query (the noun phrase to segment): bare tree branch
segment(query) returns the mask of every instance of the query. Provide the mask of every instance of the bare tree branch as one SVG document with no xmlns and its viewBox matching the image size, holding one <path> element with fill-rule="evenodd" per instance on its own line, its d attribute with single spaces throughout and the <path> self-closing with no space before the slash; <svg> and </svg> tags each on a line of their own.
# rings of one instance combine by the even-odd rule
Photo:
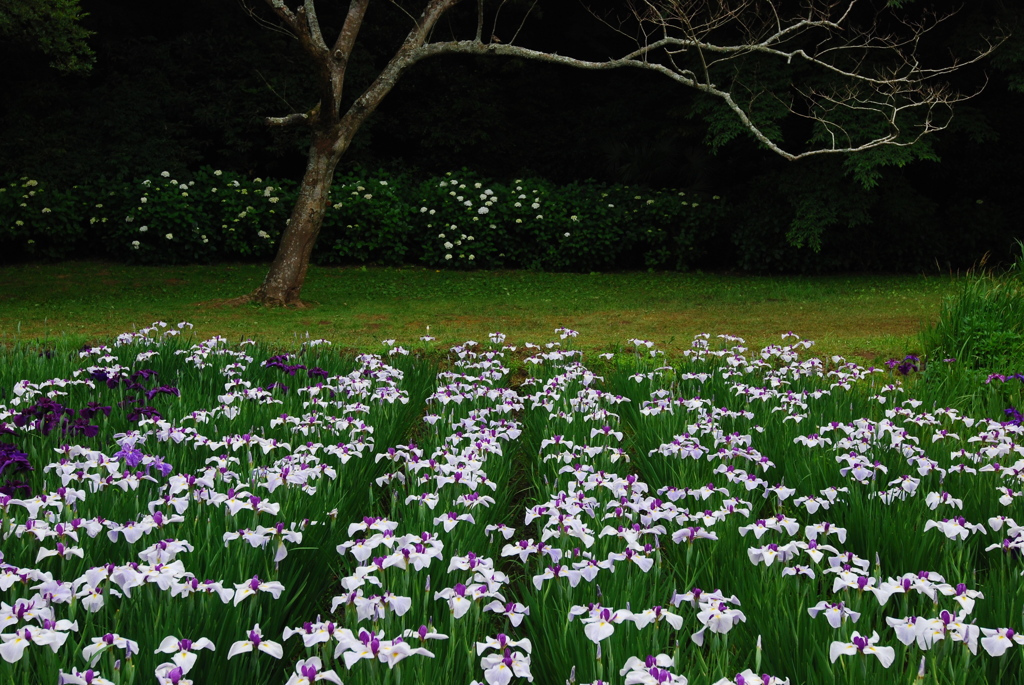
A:
<svg viewBox="0 0 1024 685">
<path fill-rule="evenodd" d="M 352 0 L 343 26 L 334 45 L 332 53 L 333 58 L 343 63 L 347 63 L 355 44 L 356 38 L 360 29 L 369 4 L 369 0 Z"/>
<path fill-rule="evenodd" d="M 281 117 L 266 117 L 264 120 L 267 125 L 282 127 L 289 126 L 301 123 L 308 123 L 310 118 L 309 113 L 295 113 Z"/>
<path fill-rule="evenodd" d="M 275 22 L 269 21 L 258 14 L 248 0 L 239 0 L 239 3 L 246 13 L 257 23 L 264 28 L 273 32 L 288 36 L 292 38 L 296 38 L 294 33 Z"/>
<path fill-rule="evenodd" d="M 307 33 L 310 42 L 319 55 L 327 52 L 327 46 L 324 40 L 316 13 L 314 0 L 304 0 L 303 6 L 298 10 L 298 14 L 304 16 L 307 24 Z"/>
<path fill-rule="evenodd" d="M 297 20 L 295 14 L 287 6 L 283 0 L 266 0 L 268 4 L 274 12 L 286 26 L 290 29 L 291 33 L 297 37 L 300 32 L 298 28 Z"/>
</svg>

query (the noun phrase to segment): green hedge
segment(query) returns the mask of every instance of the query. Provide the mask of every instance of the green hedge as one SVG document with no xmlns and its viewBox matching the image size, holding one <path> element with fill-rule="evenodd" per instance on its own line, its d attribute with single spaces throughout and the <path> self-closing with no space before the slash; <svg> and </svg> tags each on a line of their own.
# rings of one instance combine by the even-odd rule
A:
<svg viewBox="0 0 1024 685">
<path fill-rule="evenodd" d="M 725 211 L 721 199 L 588 181 L 559 186 L 543 179 L 523 178 L 506 184 L 486 179 L 464 170 L 424 180 L 383 171 L 356 170 L 338 173 L 314 258 L 321 264 L 382 263 L 386 264 L 417 263 L 437 268 L 521 268 L 566 271 L 589 271 L 630 268 L 687 269 L 697 266 L 716 235 Z M 0 260 L 103 258 L 146 264 L 206 263 L 216 261 L 265 261 L 271 259 L 295 198 L 294 182 L 255 178 L 204 168 L 190 178 L 173 178 L 167 172 L 133 183 L 85 184 L 66 189 L 49 187 L 25 177 L 0 187 Z"/>
</svg>

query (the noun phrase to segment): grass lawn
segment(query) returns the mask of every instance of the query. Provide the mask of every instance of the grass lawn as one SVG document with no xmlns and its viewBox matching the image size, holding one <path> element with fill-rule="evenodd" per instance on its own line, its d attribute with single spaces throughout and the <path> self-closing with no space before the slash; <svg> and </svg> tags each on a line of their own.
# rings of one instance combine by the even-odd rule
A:
<svg viewBox="0 0 1024 685">
<path fill-rule="evenodd" d="M 779 333 L 791 330 L 818 342 L 817 354 L 836 354 L 867 361 L 917 350 L 919 327 L 936 319 L 942 299 L 955 288 L 955 280 L 938 276 L 876 276 L 768 277 L 681 273 L 562 274 L 525 272 L 444 272 L 421 268 L 311 267 L 303 295 L 312 306 L 305 309 L 268 309 L 255 306 L 222 306 L 221 301 L 252 291 L 265 275 L 266 265 L 224 265 L 173 267 L 140 267 L 98 262 L 14 265 L 0 272 L 0 339 L 4 344 L 66 335 L 93 342 L 161 320 L 194 322 L 197 336 L 255 337 L 285 347 L 306 336 L 330 339 L 342 347 L 369 349 L 387 337 L 408 345 L 429 332 L 442 343 L 456 343 L 500 330 L 513 342 L 549 340 L 553 328 L 563 326 L 581 330 L 579 345 L 585 349 L 613 349 L 633 336 L 652 340 L 670 354 L 687 346 L 694 333 L 728 333 L 744 337 L 752 347 L 779 341 Z"/>
</svg>

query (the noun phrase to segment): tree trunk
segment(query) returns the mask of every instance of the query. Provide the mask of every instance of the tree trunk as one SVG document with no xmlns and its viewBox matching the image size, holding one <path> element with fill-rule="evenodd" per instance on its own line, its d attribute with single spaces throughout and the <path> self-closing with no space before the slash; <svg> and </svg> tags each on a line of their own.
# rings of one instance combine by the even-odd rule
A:
<svg viewBox="0 0 1024 685">
<path fill-rule="evenodd" d="M 262 284 L 251 296 L 252 300 L 271 306 L 301 305 L 300 296 L 305 279 L 310 258 L 322 224 L 336 167 L 352 136 L 339 136 L 334 132 L 314 131 L 308 157 L 307 167 L 303 177 L 296 202 L 280 242 L 278 252 Z"/>
</svg>

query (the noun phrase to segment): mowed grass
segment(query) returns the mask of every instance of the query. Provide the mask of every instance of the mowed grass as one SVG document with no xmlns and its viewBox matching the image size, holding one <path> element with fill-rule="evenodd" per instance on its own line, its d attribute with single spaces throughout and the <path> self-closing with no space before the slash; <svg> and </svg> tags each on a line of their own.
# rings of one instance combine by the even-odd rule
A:
<svg viewBox="0 0 1024 685">
<path fill-rule="evenodd" d="M 790 330 L 817 342 L 816 354 L 836 354 L 867 361 L 919 350 L 918 330 L 937 318 L 943 297 L 955 290 L 956 280 L 940 276 L 884 276 L 766 277 L 692 273 L 650 273 L 572 274 L 527 272 L 441 271 L 419 268 L 311 267 L 302 296 L 310 306 L 300 309 L 273 309 L 252 305 L 224 305 L 224 301 L 252 291 L 262 281 L 267 265 L 219 265 L 174 267 L 145 267 L 96 262 L 13 265 L 0 270 L 0 342 L 7 344 L 60 337 L 98 342 L 159 320 L 193 322 L 196 336 L 253 337 L 286 348 L 307 337 L 329 339 L 344 348 L 372 349 L 387 337 L 409 346 L 428 333 L 442 345 L 485 336 L 490 330 L 506 332 L 510 343 L 545 342 L 557 326 L 581 331 L 580 348 L 613 350 L 635 336 L 653 341 L 671 355 L 684 349 L 696 332 L 727 333 L 744 337 L 752 347 L 778 342 L 780 334 Z"/>
</svg>

